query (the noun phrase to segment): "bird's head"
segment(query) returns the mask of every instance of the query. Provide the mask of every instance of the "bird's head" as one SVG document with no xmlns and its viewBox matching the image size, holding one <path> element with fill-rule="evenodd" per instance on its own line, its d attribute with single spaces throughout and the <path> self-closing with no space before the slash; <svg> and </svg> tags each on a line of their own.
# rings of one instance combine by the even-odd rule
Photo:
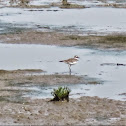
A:
<svg viewBox="0 0 126 126">
<path fill-rule="evenodd" d="M 76 59 L 80 58 L 76 55 L 73 57 Z"/>
</svg>

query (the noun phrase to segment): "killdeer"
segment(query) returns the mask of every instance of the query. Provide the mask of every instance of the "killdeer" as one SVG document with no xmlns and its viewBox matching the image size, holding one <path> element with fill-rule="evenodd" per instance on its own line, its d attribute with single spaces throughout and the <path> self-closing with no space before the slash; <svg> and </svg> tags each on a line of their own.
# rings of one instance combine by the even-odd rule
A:
<svg viewBox="0 0 126 126">
<path fill-rule="evenodd" d="M 68 64 L 69 70 L 71 75 L 71 67 L 70 69 L 71 65 L 75 65 L 78 61 L 79 57 L 76 55 L 75 54 L 74 58 L 72 58 L 65 60 L 60 61 L 58 62 L 63 62 L 67 64 Z"/>
</svg>

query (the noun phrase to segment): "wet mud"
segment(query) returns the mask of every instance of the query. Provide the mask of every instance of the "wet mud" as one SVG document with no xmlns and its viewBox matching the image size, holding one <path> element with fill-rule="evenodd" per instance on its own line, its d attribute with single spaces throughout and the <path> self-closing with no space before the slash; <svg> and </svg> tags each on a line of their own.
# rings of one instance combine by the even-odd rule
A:
<svg viewBox="0 0 126 126">
<path fill-rule="evenodd" d="M 35 3 L 37 4 L 34 4 L 34 1 L 25 1 L 22 3 L 18 1 L 12 1 L 10 0 L 9 2 L 9 0 L 6 2 L 2 0 L 0 1 L 1 5 L 0 7 L 6 6 L 7 7 L 16 7 L 20 8 L 18 7 L 23 8 L 46 8 L 57 7 L 70 9 L 72 8 L 81 9 L 79 8 L 99 7 L 106 7 L 121 8 L 126 8 L 126 2 L 124 0 L 120 1 L 102 0 L 89 0 L 88 2 L 86 1 L 72 1 L 72 0 L 67 2 L 66 4 L 63 4 L 63 2 L 56 1 L 58 2 L 52 1 L 46 1 L 40 2 L 39 0 Z"/>
<path fill-rule="evenodd" d="M 88 47 L 93 48 L 110 49 L 122 50 L 126 49 L 126 38 L 125 36 L 120 34 L 121 35 L 116 35 L 102 36 L 85 36 L 73 35 L 69 35 L 64 33 L 52 32 L 45 32 L 29 31 L 26 31 L 18 33 L 5 34 L 1 34 L 0 37 L 0 41 L 3 43 L 20 44 L 36 44 L 49 45 L 66 46 L 73 46 Z"/>
<path fill-rule="evenodd" d="M 31 91 L 26 89 L 28 88 L 21 88 L 21 85 L 30 85 L 34 86 L 35 84 L 44 85 L 52 85 L 66 83 L 79 83 L 96 84 L 93 79 L 87 77 L 83 77 L 71 75 L 35 75 L 30 73 L 33 72 L 34 73 L 43 72 L 39 70 L 18 70 L 10 71 L 0 70 L 0 88 L 1 86 L 0 93 L 0 113 L 1 117 L 0 120 L 0 124 L 13 125 L 21 124 L 25 125 L 28 124 L 36 125 L 34 124 L 50 125 L 54 124 L 55 125 L 77 125 L 75 124 L 84 125 L 82 124 L 91 125 L 95 125 L 93 124 L 100 125 L 108 124 L 119 125 L 125 125 L 126 119 L 126 112 L 125 105 L 126 107 L 126 102 L 122 101 L 117 101 L 104 98 L 103 99 L 96 97 L 89 97 L 87 96 L 76 99 L 74 99 L 70 98 L 69 102 L 50 102 L 51 99 L 35 99 L 27 97 L 22 97 L 23 94 L 28 92 Z M 99 81 L 96 82 L 99 83 Z"/>
<path fill-rule="evenodd" d="M 126 66 L 126 64 L 120 63 L 102 63 L 101 66 L 106 66 L 104 65 L 113 66 Z"/>
<path fill-rule="evenodd" d="M 18 103 L 6 102 L 4 101 L 0 102 L 0 111 L 1 113 L 0 124 L 8 125 L 10 124 L 17 125 L 21 124 L 26 125 L 35 125 L 39 124 L 44 125 L 95 125 L 121 125 L 125 125 L 126 121 L 126 112 L 125 105 L 126 107 L 126 102 L 117 101 L 105 99 L 101 99 L 97 97 L 83 97 L 79 99 L 72 99 L 71 98 L 69 102 L 49 102 L 50 99 L 42 100 L 34 99 L 36 100 L 27 99 L 27 102 L 23 101 L 22 103 Z"/>
<path fill-rule="evenodd" d="M 70 98 L 70 102 L 48 102 L 52 99 L 41 99 L 29 97 L 24 97 L 24 94 L 34 91 L 26 87 L 44 86 L 50 86 L 66 84 L 82 84 L 99 85 L 103 82 L 86 76 L 82 76 L 59 74 L 58 73 L 50 75 L 47 75 L 46 72 L 40 69 L 19 69 L 17 70 L 0 70 L 0 118 L 0 125 L 40 125 L 38 124 L 45 125 L 126 125 L 126 101 L 113 100 L 111 99 L 85 96 L 80 98 Z M 126 50 L 126 39 L 125 34 L 116 34 L 112 33 L 111 35 L 103 36 L 93 35 L 83 36 L 71 34 L 61 33 L 62 29 L 56 29 L 55 32 L 42 32 L 37 30 L 45 28 L 46 30 L 50 30 L 50 26 L 42 26 L 36 23 L 36 31 L 34 26 L 33 29 L 24 27 L 26 24 L 20 26 L 12 23 L 0 23 L 0 43 L 23 44 L 39 44 L 44 45 L 69 46 L 78 46 L 82 48 L 88 47 L 92 48 L 116 50 Z M 84 6 L 83 4 L 74 4 L 70 6 L 61 6 L 61 3 L 52 3 L 48 5 L 10 5 L 6 5 L 5 1 L 0 1 L 1 5 L 0 6 L 1 8 L 6 7 L 25 8 L 29 8 L 31 9 L 26 11 L 38 11 L 42 12 L 43 8 L 58 7 L 70 9 L 69 8 L 101 7 L 126 8 L 126 5 L 123 3 L 118 3 L 116 0 L 115 3 L 109 3 L 109 1 L 101 0 L 99 5 L 99 1 L 96 1 L 92 4 L 88 6 Z M 125 66 L 125 63 L 106 63 L 101 64 L 101 66 L 117 66 L 121 67 Z M 51 11 L 55 13 L 60 10 L 51 10 L 47 10 L 47 12 Z M 126 96 L 125 92 L 116 95 L 122 96 Z M 85 91 L 89 91 L 91 89 L 85 89 Z M 37 8 L 41 8 L 41 10 L 37 10 Z M 2 13 L 0 16 L 4 16 Z M 8 16 L 8 13 L 5 14 Z M 32 9 L 35 8 L 35 10 Z"/>
</svg>

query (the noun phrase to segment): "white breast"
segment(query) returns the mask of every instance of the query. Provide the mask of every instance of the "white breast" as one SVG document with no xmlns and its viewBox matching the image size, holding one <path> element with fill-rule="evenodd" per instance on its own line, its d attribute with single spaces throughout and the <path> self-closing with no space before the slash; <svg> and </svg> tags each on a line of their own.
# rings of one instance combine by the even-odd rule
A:
<svg viewBox="0 0 126 126">
<path fill-rule="evenodd" d="M 73 65 L 77 63 L 77 61 L 76 61 L 68 63 L 71 65 Z"/>
</svg>

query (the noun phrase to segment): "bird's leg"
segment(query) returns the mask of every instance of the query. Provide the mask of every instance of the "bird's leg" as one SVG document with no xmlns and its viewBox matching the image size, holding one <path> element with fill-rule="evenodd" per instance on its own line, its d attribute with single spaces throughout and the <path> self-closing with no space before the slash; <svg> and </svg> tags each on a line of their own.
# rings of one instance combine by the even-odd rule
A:
<svg viewBox="0 0 126 126">
<path fill-rule="evenodd" d="M 69 73 L 71 76 L 71 67 L 70 69 L 71 65 L 68 65 L 69 69 Z"/>
</svg>

